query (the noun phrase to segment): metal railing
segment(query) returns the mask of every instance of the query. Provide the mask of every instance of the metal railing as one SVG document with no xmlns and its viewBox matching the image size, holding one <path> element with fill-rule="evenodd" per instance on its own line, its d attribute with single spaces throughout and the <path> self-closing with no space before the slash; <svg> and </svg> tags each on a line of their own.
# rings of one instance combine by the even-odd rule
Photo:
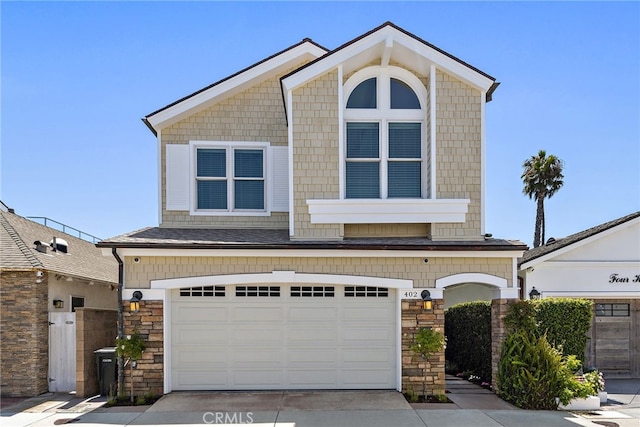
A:
<svg viewBox="0 0 640 427">
<path fill-rule="evenodd" d="M 94 243 L 96 243 L 103 239 L 64 224 L 46 217 L 25 217 L 36 222 L 40 223 L 45 226 L 58 230 L 70 235 L 76 235 L 81 239 Z"/>
</svg>

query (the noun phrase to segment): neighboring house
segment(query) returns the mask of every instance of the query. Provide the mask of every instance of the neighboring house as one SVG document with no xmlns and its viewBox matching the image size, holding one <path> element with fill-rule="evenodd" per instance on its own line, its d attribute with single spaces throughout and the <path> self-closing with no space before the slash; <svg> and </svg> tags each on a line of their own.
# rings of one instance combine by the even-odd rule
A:
<svg viewBox="0 0 640 427">
<path fill-rule="evenodd" d="M 91 352 L 107 344 L 105 338 L 113 345 L 117 329 L 116 321 L 117 295 L 118 269 L 114 259 L 104 258 L 95 244 L 20 216 L 4 205 L 0 212 L 0 308 L 1 348 L 0 371 L 2 396 L 32 396 L 51 391 L 84 391 L 85 383 L 95 382 L 95 361 Z M 111 319 L 112 326 L 103 324 L 105 319 Z M 84 316 L 77 316 L 81 310 Z"/>
<path fill-rule="evenodd" d="M 522 296 L 528 296 L 534 287 L 541 297 L 578 297 L 592 299 L 594 303 L 594 315 L 586 355 L 586 364 L 602 370 L 607 376 L 640 377 L 640 211 L 594 227 L 561 239 L 551 239 L 544 245 L 526 252 L 519 262 L 519 275 L 523 283 Z"/>
<path fill-rule="evenodd" d="M 143 297 L 138 313 L 125 308 L 124 319 L 127 334 L 135 328 L 148 337 L 147 350 L 138 365 L 136 386 L 155 392 L 207 389 L 423 389 L 423 361 L 409 350 L 415 331 L 422 326 L 444 331 L 445 291 L 461 285 L 483 287 L 498 306 L 518 297 L 516 262 L 526 248 L 523 243 L 492 238 L 485 230 L 485 106 L 497 86 L 496 79 L 389 22 L 331 51 L 307 39 L 145 117 L 144 122 L 157 137 L 159 156 L 159 225 L 102 241 L 97 245 L 122 262 L 125 300 L 139 290 Z M 444 352 L 430 358 L 429 391 L 444 393 Z M 433 309 L 423 308 L 422 291 L 429 290 Z"/>
</svg>

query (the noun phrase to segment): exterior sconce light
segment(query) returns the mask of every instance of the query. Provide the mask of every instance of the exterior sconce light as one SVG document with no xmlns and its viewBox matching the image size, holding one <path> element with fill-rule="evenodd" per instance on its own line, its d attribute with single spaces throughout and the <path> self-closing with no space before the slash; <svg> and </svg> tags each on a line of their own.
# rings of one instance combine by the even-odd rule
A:
<svg viewBox="0 0 640 427">
<path fill-rule="evenodd" d="M 54 300 L 53 301 L 53 306 L 56 308 L 64 308 L 64 302 L 65 301 L 56 299 Z"/>
<path fill-rule="evenodd" d="M 421 292 L 421 296 L 423 301 L 423 309 L 429 311 L 433 310 L 433 302 L 429 291 L 425 289 Z"/>
<path fill-rule="evenodd" d="M 134 291 L 132 297 L 130 301 L 130 311 L 135 313 L 139 311 L 140 305 L 140 301 L 142 300 L 143 296 L 142 292 L 140 291 Z"/>
<path fill-rule="evenodd" d="M 534 287 L 532 287 L 532 289 L 529 294 L 530 299 L 535 300 L 540 299 L 541 297 L 541 293 Z"/>
</svg>

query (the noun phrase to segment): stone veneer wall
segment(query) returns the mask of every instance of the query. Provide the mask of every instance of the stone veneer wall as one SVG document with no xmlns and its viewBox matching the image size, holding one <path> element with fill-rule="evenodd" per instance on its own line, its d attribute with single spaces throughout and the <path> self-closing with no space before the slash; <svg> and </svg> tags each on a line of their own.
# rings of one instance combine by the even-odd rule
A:
<svg viewBox="0 0 640 427">
<path fill-rule="evenodd" d="M 125 395 L 131 395 L 131 375 L 133 371 L 133 396 L 140 396 L 149 393 L 156 395 L 162 395 L 164 390 L 164 373 L 163 303 L 159 300 L 143 300 L 137 313 L 131 312 L 127 304 L 124 305 L 124 335 L 131 335 L 136 329 L 145 340 L 146 348 L 141 358 L 137 363 L 137 368 L 133 370 L 130 362 L 125 368 Z"/>
<path fill-rule="evenodd" d="M 503 318 L 506 316 L 511 305 L 517 301 L 517 299 L 493 299 L 491 306 L 491 336 L 492 342 L 491 353 L 492 375 L 492 385 L 494 392 L 498 393 L 498 388 L 497 381 L 501 347 L 506 337 L 506 330 Z"/>
<path fill-rule="evenodd" d="M 0 362 L 1 394 L 6 397 L 33 396 L 48 392 L 48 340 L 48 273 L 44 272 L 40 283 L 36 283 L 36 270 L 28 271 L 0 271 L 0 302 L 0 335 L 1 349 Z"/>
<path fill-rule="evenodd" d="M 94 351 L 104 347 L 114 347 L 117 334 L 117 310 L 96 309 L 83 307 L 76 309 L 76 397 L 90 397 L 99 393 L 97 366 Z"/>
<path fill-rule="evenodd" d="M 423 385 L 426 386 L 426 395 L 445 394 L 445 359 L 444 350 L 431 356 L 425 361 L 411 350 L 414 334 L 421 328 L 431 328 L 444 334 L 444 300 L 433 300 L 433 310 L 429 311 L 423 309 L 423 300 L 404 300 L 400 303 L 402 308 L 401 321 L 402 347 L 402 391 L 411 390 L 420 395 L 423 391 Z"/>
</svg>

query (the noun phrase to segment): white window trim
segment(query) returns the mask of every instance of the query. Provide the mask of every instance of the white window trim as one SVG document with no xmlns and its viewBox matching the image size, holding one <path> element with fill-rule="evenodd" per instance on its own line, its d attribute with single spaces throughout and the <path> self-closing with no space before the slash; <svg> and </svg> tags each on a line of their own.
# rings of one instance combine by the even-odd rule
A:
<svg viewBox="0 0 640 427">
<path fill-rule="evenodd" d="M 416 76 L 407 70 L 393 66 L 384 67 L 372 66 L 363 69 L 355 73 L 345 83 L 343 88 L 340 109 L 342 116 L 341 120 L 343 127 L 339 137 L 340 163 L 340 199 L 346 199 L 346 145 L 346 122 L 379 122 L 379 157 L 378 161 L 380 165 L 380 199 L 388 200 L 387 168 L 388 164 L 388 122 L 408 122 L 421 124 L 421 181 L 421 199 L 427 199 L 430 191 L 427 185 L 427 172 L 434 167 L 427 164 L 426 147 L 426 104 L 430 102 L 426 88 Z M 373 77 L 377 77 L 377 100 L 378 106 L 375 110 L 361 109 L 346 109 L 346 103 L 353 90 L 362 82 Z M 409 86 L 416 93 L 422 109 L 408 110 L 392 110 L 390 106 L 390 78 L 396 78 Z"/>
<path fill-rule="evenodd" d="M 270 209 L 270 191 L 268 167 L 270 162 L 269 142 L 231 141 L 189 141 L 190 151 L 190 169 L 189 174 L 191 182 L 190 187 L 190 215 L 197 216 L 268 216 L 271 214 Z M 233 157 L 229 154 L 235 149 L 259 149 L 263 150 L 264 210 L 233 210 L 233 166 L 232 161 Z M 228 197 L 228 210 L 209 210 L 197 209 L 197 181 L 196 177 L 197 165 L 197 150 L 201 148 L 208 149 L 226 149 Z"/>
</svg>

